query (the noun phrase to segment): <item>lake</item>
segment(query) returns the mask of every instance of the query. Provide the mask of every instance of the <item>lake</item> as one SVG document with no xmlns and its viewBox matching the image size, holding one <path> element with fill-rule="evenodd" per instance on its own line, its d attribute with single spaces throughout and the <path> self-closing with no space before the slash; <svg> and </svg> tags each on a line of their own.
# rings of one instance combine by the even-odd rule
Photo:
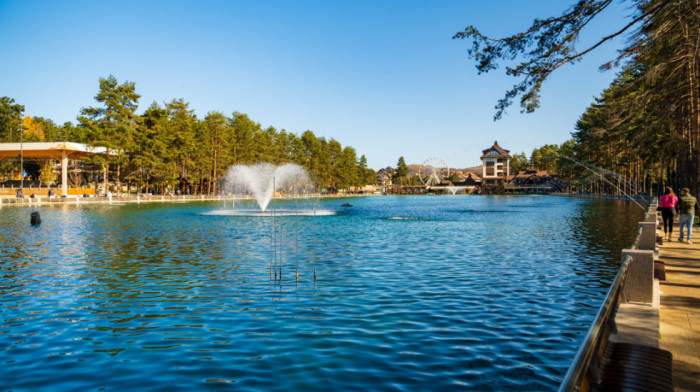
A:
<svg viewBox="0 0 700 392">
<path fill-rule="evenodd" d="M 630 246 L 644 212 L 631 201 L 591 200 L 554 196 L 383 196 L 340 199 L 271 201 L 268 215 L 260 216 L 251 202 L 162 203 L 115 206 L 103 205 L 63 205 L 39 207 L 43 222 L 38 228 L 29 226 L 30 208 L 0 207 L 0 377 L 2 390 L 155 390 L 184 391 L 201 390 L 282 391 L 557 390 L 620 264 L 620 249 Z"/>
</svg>

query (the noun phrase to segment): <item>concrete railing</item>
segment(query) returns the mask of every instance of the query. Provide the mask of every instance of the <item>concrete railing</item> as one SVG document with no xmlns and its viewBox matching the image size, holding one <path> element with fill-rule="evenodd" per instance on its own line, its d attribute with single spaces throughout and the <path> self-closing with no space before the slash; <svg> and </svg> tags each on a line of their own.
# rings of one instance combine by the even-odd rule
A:
<svg viewBox="0 0 700 392">
<path fill-rule="evenodd" d="M 632 258 L 626 283 L 624 286 L 624 294 L 627 302 L 634 302 L 648 304 L 653 303 L 654 279 L 654 261 L 658 256 L 656 247 L 657 241 L 657 212 L 658 204 L 654 199 L 644 217 L 644 221 L 638 224 L 639 228 L 637 237 L 635 239 L 633 247 L 622 251 L 622 261 L 628 257 Z"/>
<path fill-rule="evenodd" d="M 623 262 L 598 312 L 574 358 L 571 365 L 560 386 L 559 392 L 572 392 L 589 391 L 593 383 L 599 383 L 599 376 L 598 367 L 610 334 L 615 328 L 614 318 L 618 307 L 623 300 L 624 296 L 623 289 L 629 274 L 629 268 L 633 259 L 629 257 L 623 257 Z"/>
<path fill-rule="evenodd" d="M 652 199 L 643 222 L 639 222 L 639 228 L 632 247 L 622 251 L 622 264 L 599 310 L 560 387 L 559 392 L 567 392 L 588 390 L 592 387 L 590 378 L 597 378 L 596 371 L 590 371 L 597 368 L 598 357 L 604 352 L 608 335 L 615 330 L 615 318 L 619 305 L 626 303 L 639 303 L 652 305 L 654 298 L 654 261 L 658 256 L 656 246 L 657 214 L 658 204 Z"/>
</svg>

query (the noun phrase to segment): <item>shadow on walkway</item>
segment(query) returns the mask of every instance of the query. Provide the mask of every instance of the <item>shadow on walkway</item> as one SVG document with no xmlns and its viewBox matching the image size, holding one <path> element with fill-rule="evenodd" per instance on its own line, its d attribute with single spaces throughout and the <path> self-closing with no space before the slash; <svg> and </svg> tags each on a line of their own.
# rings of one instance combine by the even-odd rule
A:
<svg viewBox="0 0 700 392">
<path fill-rule="evenodd" d="M 665 263 L 666 281 L 660 282 L 660 310 L 659 314 L 660 334 L 659 347 L 673 352 L 673 378 L 676 391 L 700 391 L 700 244 L 690 244 L 673 241 L 665 243 L 659 247 L 659 260 Z"/>
</svg>

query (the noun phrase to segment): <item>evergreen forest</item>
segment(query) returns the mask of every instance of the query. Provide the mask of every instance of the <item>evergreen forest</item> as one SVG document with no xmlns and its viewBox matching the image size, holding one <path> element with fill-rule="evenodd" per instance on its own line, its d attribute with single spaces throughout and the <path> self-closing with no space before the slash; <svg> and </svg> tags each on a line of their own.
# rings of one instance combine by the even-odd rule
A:
<svg viewBox="0 0 700 392">
<path fill-rule="evenodd" d="M 577 162 L 609 172 L 622 174 L 648 193 L 664 186 L 687 187 L 696 195 L 700 192 L 700 0 L 630 0 L 620 1 L 631 7 L 632 16 L 613 27 L 595 43 L 586 47 L 579 47 L 579 35 L 591 21 L 613 4 L 613 0 L 577 0 L 559 16 L 535 20 L 527 30 L 504 38 L 489 38 L 472 25 L 453 37 L 471 42 L 468 54 L 476 63 L 478 72 L 490 72 L 505 64 L 506 73 L 516 78 L 517 82 L 496 105 L 495 119 L 499 119 L 516 98 L 520 98 L 521 111 L 534 112 L 540 105 L 540 90 L 544 81 L 560 67 L 575 62 L 611 39 L 618 37 L 626 39 L 626 44 L 617 57 L 600 66 L 602 70 L 618 69 L 617 76 L 612 84 L 593 102 L 577 121 L 570 140 L 560 145 L 546 145 L 533 151 L 530 161 L 535 166 L 555 172 L 580 189 L 604 193 L 614 193 L 615 189 L 602 180 L 600 176 Z"/>
<path fill-rule="evenodd" d="M 137 114 L 140 98 L 134 82 L 119 83 L 115 76 L 99 79 L 99 88 L 94 105 L 82 108 L 77 118 L 77 125 L 69 122 L 59 126 L 47 118 L 23 116 L 24 107 L 9 97 L 0 97 L 0 142 L 20 142 L 20 128 L 23 142 L 74 142 L 106 148 L 107 153 L 86 159 L 80 167 L 71 167 L 70 186 L 80 186 L 90 182 L 112 183 L 120 190 L 124 185 L 130 190 L 164 193 L 168 189 L 178 188 L 191 194 L 216 194 L 222 191 L 222 183 L 227 169 L 233 165 L 266 162 L 274 164 L 295 163 L 305 168 L 319 187 L 331 192 L 376 183 L 376 173 L 368 167 L 364 154 L 358 158 L 355 148 L 348 146 L 343 147 L 337 140 L 318 137 L 310 130 L 297 134 L 272 127 L 264 128 L 244 113 L 235 112 L 228 116 L 220 112 L 209 112 L 202 118 L 198 117 L 184 99 L 175 99 L 162 105 L 154 102 L 141 114 Z M 55 161 L 41 164 L 28 162 L 36 167 L 34 179 L 50 184 L 56 182 Z M 5 179 L 19 170 L 19 159 L 6 159 L 0 162 L 0 173 Z"/>
</svg>

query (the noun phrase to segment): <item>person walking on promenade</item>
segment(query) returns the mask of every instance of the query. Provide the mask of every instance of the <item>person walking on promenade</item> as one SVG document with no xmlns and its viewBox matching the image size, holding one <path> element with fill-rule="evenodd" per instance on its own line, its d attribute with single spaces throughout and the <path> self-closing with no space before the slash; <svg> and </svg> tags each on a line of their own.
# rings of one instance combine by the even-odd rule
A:
<svg viewBox="0 0 700 392">
<path fill-rule="evenodd" d="M 664 227 L 664 231 L 665 239 L 670 242 L 672 238 L 673 225 L 675 216 L 677 215 L 676 206 L 678 202 L 678 198 L 674 193 L 671 187 L 666 187 L 664 191 L 664 195 L 660 197 L 659 205 L 659 209 L 661 210 Z"/>
<path fill-rule="evenodd" d="M 681 195 L 678 202 L 680 236 L 679 241 L 683 242 L 684 231 L 687 227 L 687 243 L 692 243 L 691 239 L 692 235 L 692 228 L 694 223 L 695 211 L 697 208 L 697 200 L 695 197 L 691 196 L 688 188 L 681 188 Z"/>
</svg>

